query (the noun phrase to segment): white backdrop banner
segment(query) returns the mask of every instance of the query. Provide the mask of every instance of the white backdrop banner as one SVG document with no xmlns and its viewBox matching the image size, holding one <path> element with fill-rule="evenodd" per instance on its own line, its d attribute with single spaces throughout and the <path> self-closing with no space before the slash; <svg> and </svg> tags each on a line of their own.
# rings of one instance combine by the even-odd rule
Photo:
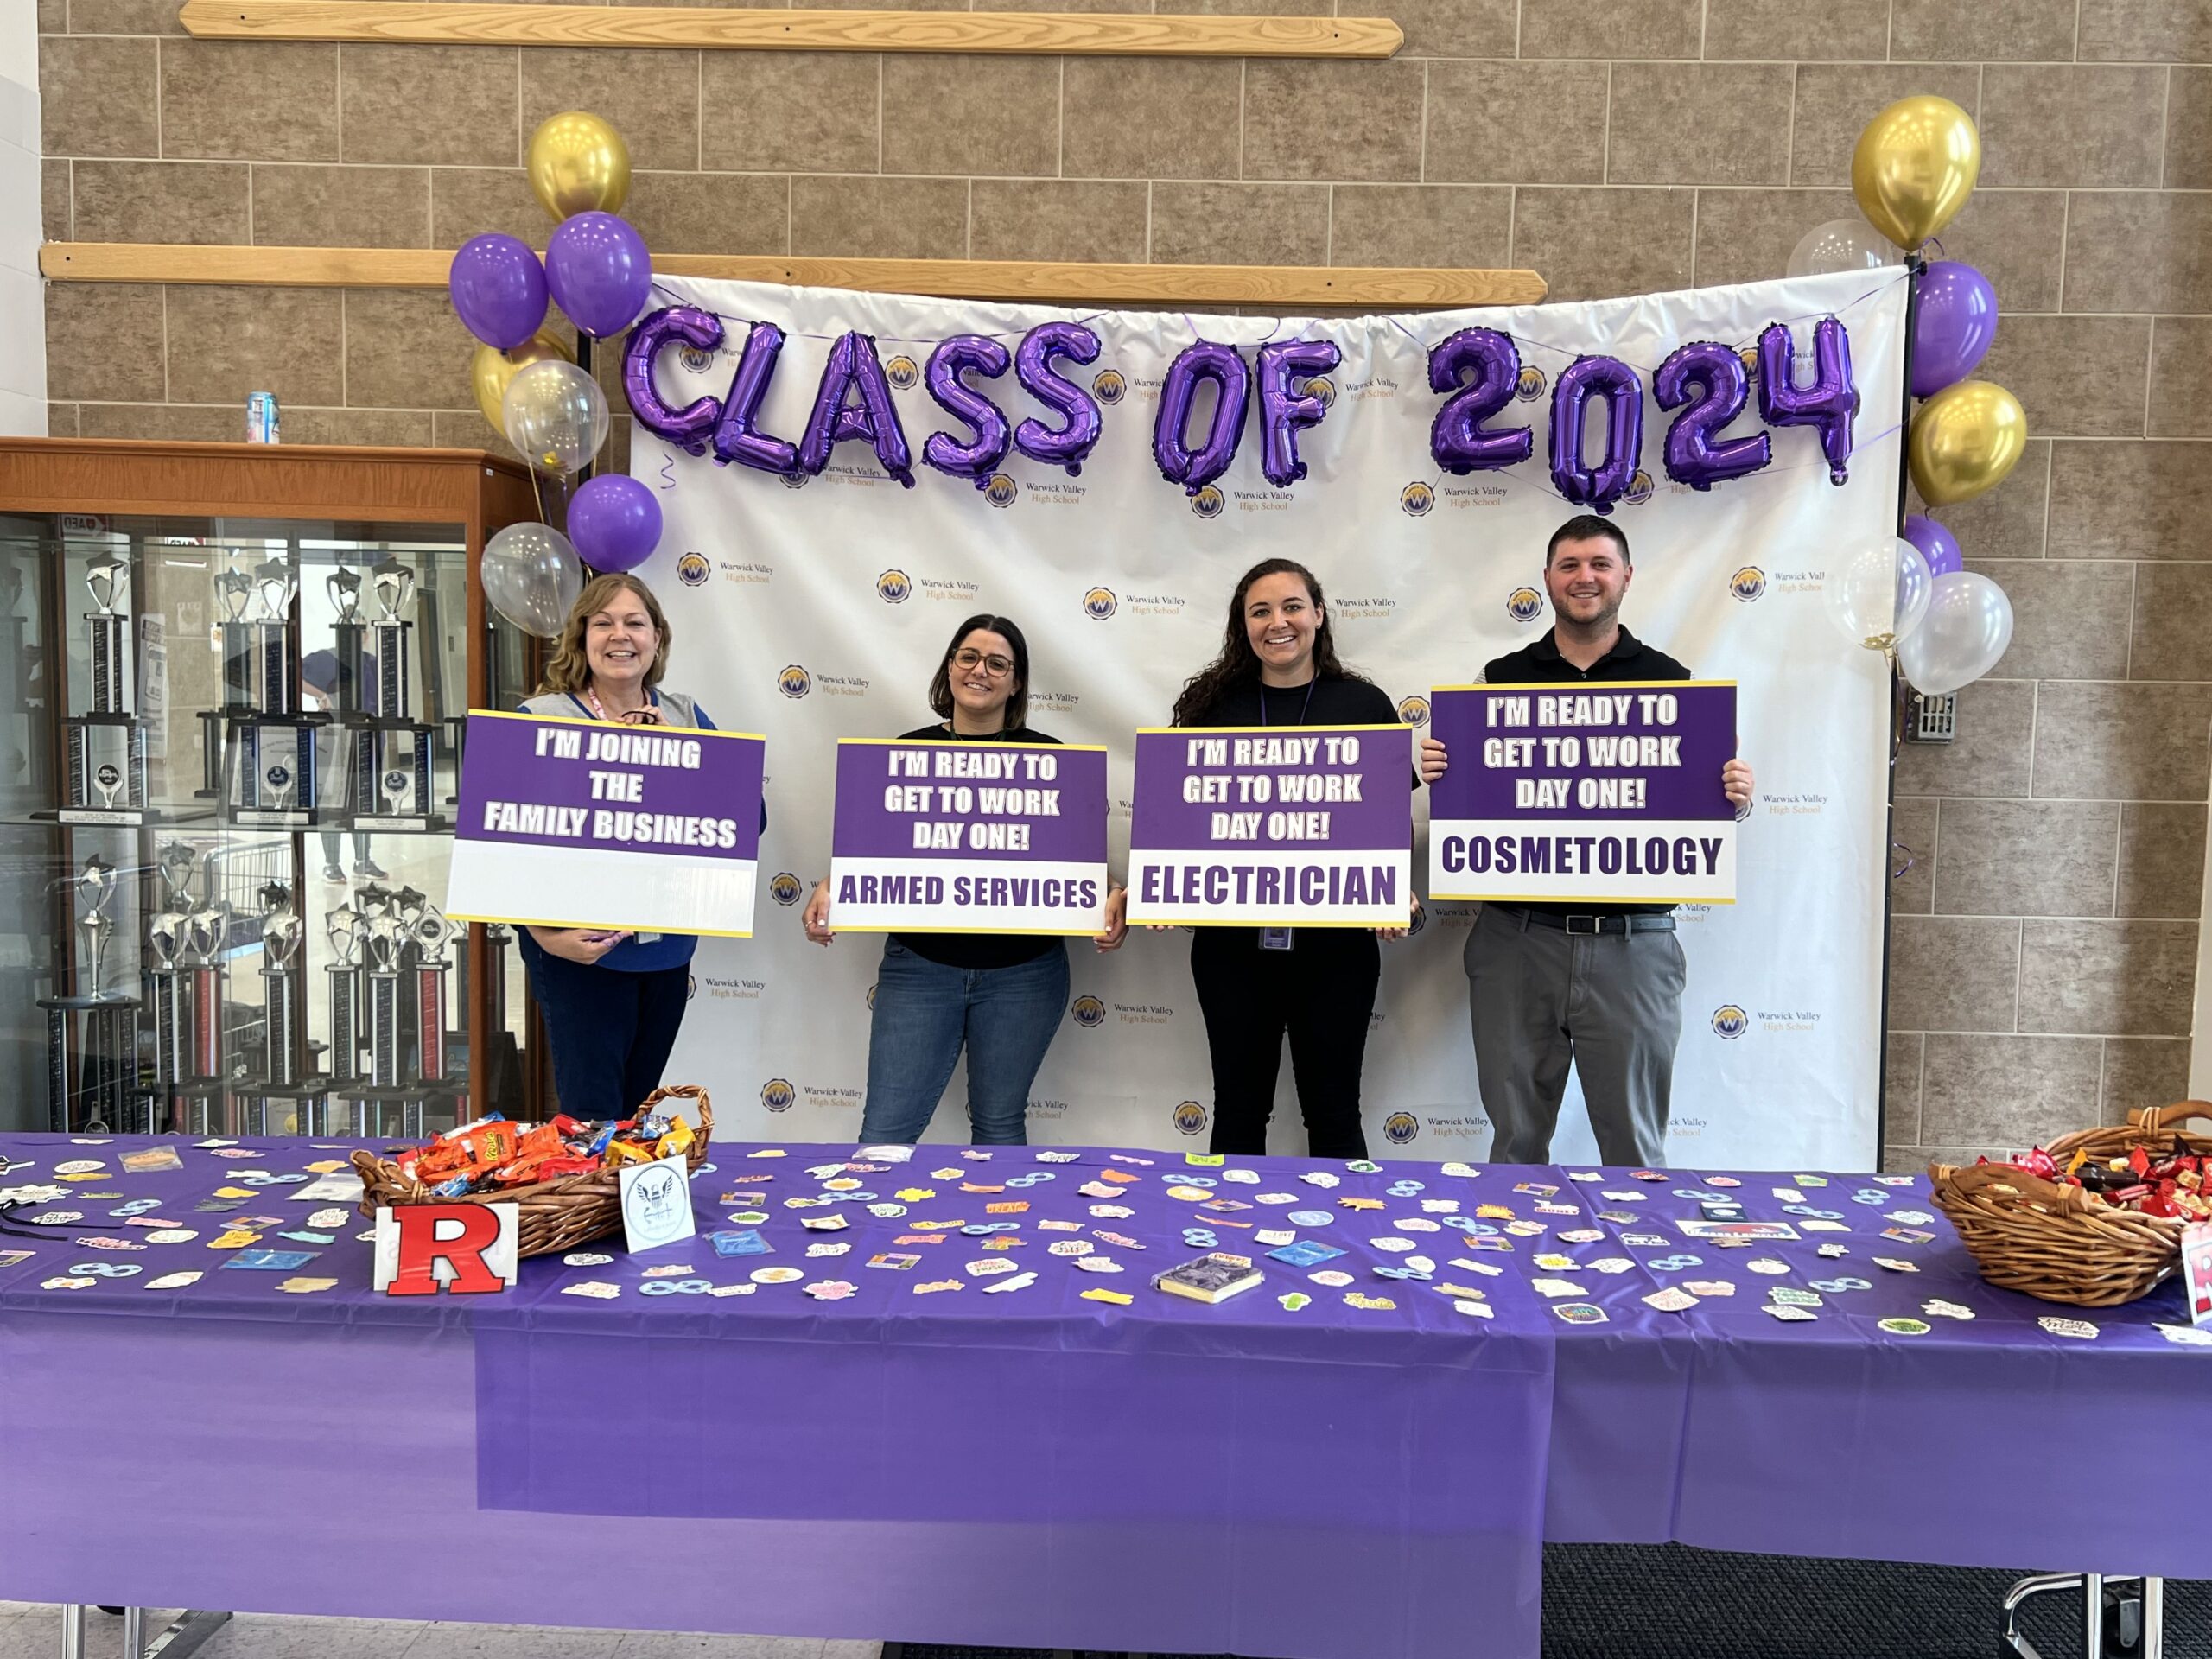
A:
<svg viewBox="0 0 2212 1659">
<path fill-rule="evenodd" d="M 1217 652 L 1236 576 L 1264 556 L 1296 557 L 1323 582 L 1342 658 L 1385 688 L 1409 724 L 1425 721 L 1428 687 L 1464 683 L 1551 625 L 1540 575 L 1547 537 L 1573 509 L 1554 493 L 1544 460 L 1549 381 L 1582 354 L 1610 354 L 1650 377 L 1676 346 L 1707 340 L 1748 348 L 1769 323 L 1788 322 L 1804 356 L 1817 318 L 1842 320 L 1862 402 L 1847 483 L 1834 485 L 1811 427 L 1775 429 L 1770 466 L 1703 493 L 1670 484 L 1658 463 L 1670 415 L 1647 399 L 1641 472 L 1613 517 L 1632 540 L 1635 573 L 1623 621 L 1702 677 L 1740 682 L 1741 753 L 1757 769 L 1758 801 L 1741 829 L 1738 904 L 1681 911 L 1688 972 L 1669 1147 L 1674 1162 L 1712 1167 L 1869 1168 L 1877 1156 L 1887 679 L 1880 658 L 1848 645 L 1824 616 L 1819 586 L 1834 556 L 1895 533 L 1904 276 L 1885 270 L 1570 305 L 1309 320 L 1035 308 L 662 277 L 655 302 L 696 305 L 723 320 L 721 348 L 660 354 L 660 394 L 676 406 L 726 391 L 750 323 L 771 321 L 788 334 L 760 423 L 789 439 L 804 429 L 832 341 L 850 329 L 874 337 L 916 463 L 912 490 L 886 477 L 867 443 L 839 443 L 823 474 L 800 480 L 698 457 L 639 429 L 632 471 L 659 493 L 666 530 L 643 575 L 665 602 L 676 638 L 670 684 L 694 694 L 722 728 L 766 733 L 768 810 L 754 938 L 703 940 L 671 1077 L 710 1086 L 725 1132 L 740 1138 L 849 1141 L 860 1123 L 880 938 L 807 944 L 798 911 L 828 864 L 836 739 L 890 736 L 930 721 L 925 687 L 957 623 L 976 611 L 1014 618 L 1032 646 L 1031 724 L 1065 741 L 1110 745 L 1115 869 L 1125 870 L 1133 732 L 1165 722 L 1179 688 Z M 1203 1147 L 1211 1103 L 1208 1056 L 1183 932 L 1138 933 L 1110 957 L 1074 940 L 1071 1003 L 1033 1091 L 1032 1141 Z M 1462 951 L 1473 906 L 1436 905 L 1414 938 L 1384 945 L 1383 985 L 1368 1042 L 1363 1103 L 1375 1155 L 1479 1159 L 1491 1136 L 1475 1084 Z M 988 492 L 919 464 L 926 434 L 967 431 L 936 408 L 918 372 L 949 334 L 1020 335 L 1055 317 L 1084 321 L 1103 343 L 1095 364 L 1060 365 L 1103 405 L 1103 436 L 1077 477 L 1012 453 Z M 1325 338 L 1341 350 L 1325 420 L 1299 435 L 1309 475 L 1284 491 L 1265 481 L 1256 418 L 1218 486 L 1194 498 L 1159 474 L 1150 438 L 1163 378 L 1176 353 L 1200 336 L 1253 353 L 1268 340 Z M 1510 333 L 1524 364 L 1518 400 L 1491 424 L 1535 429 L 1535 457 L 1507 470 L 1451 476 L 1432 461 L 1428 347 L 1476 325 Z M 1579 1097 L 1571 1091 L 1554 1151 L 1567 1160 L 1595 1156 Z M 1270 1149 L 1304 1148 L 1286 1057 Z M 965 1075 L 957 1071 L 929 1138 L 965 1140 Z M 1007 377 L 986 384 L 1009 418 L 1059 422 Z M 1415 869 L 1426 868 L 1427 800 L 1417 798 Z M 1754 406 L 1728 432 L 1759 429 Z"/>
</svg>

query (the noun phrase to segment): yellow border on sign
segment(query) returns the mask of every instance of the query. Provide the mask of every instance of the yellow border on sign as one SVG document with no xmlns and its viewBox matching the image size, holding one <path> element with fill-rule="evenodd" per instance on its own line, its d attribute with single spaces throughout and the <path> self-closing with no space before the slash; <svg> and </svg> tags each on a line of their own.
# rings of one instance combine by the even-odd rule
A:
<svg viewBox="0 0 2212 1659">
<path fill-rule="evenodd" d="M 665 733 L 683 733 L 702 737 L 742 739 L 766 742 L 764 734 L 727 731 L 715 728 L 663 724 L 653 727 L 639 726 L 618 720 L 602 720 L 588 716 L 556 715 L 471 708 L 467 712 L 469 718 L 504 719 L 542 722 L 576 724 Z"/>
<path fill-rule="evenodd" d="M 1732 906 L 1738 901 L 1734 898 L 1643 896 L 1618 899 L 1596 897 L 1586 893 L 1566 895 L 1442 893 L 1430 893 L 1431 902 L 1469 902 L 1504 904 L 1564 904 L 1592 906 L 1591 913 L 1615 912 L 1623 907 L 1649 905 L 1687 905 Z"/>
<path fill-rule="evenodd" d="M 1484 683 L 1432 686 L 1431 696 L 1442 692 L 1524 690 L 1558 692 L 1584 686 L 1648 688 L 1716 687 L 1738 687 L 1741 683 L 1732 680 L 1608 680 L 1601 681 L 1516 682 Z"/>
<path fill-rule="evenodd" d="M 605 931 L 620 931 L 658 932 L 664 937 L 715 937 L 748 939 L 753 937 L 752 931 L 685 927 L 681 930 L 601 922 L 567 922 L 447 912 L 449 919 L 491 925 L 561 929 L 593 929 Z"/>
</svg>

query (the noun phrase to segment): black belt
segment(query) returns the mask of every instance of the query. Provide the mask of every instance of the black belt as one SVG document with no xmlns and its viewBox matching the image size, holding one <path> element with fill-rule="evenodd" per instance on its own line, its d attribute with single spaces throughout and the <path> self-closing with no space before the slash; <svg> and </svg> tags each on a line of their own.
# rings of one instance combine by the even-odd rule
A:
<svg viewBox="0 0 2212 1659">
<path fill-rule="evenodd" d="M 1630 934 L 1646 932 L 1671 932 L 1676 931 L 1676 919 L 1672 915 L 1609 913 L 1599 914 L 1563 914 L 1535 911 L 1501 905 L 1494 907 L 1523 920 L 1577 935 Z"/>
</svg>

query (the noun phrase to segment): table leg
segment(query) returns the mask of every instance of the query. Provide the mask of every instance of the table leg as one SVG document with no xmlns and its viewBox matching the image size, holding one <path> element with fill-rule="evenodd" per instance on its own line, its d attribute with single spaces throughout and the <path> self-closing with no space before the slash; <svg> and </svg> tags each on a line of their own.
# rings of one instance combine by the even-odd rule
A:
<svg viewBox="0 0 2212 1659">
<path fill-rule="evenodd" d="M 85 1606 L 78 1604 L 67 1604 L 61 1607 L 61 1659 L 85 1659 Z"/>
<path fill-rule="evenodd" d="M 2082 1576 L 2084 1592 L 2084 1653 L 2088 1659 L 2102 1659 L 2104 1627 L 2104 1593 L 2105 1574 L 2086 1573 Z"/>
<path fill-rule="evenodd" d="M 144 1648 L 144 1609 L 135 1605 L 125 1607 L 122 1616 L 122 1659 L 142 1659 Z"/>
<path fill-rule="evenodd" d="M 2018 1609 L 2031 1596 L 2080 1589 L 2083 1584 L 2082 1574 L 2042 1574 L 2023 1579 L 2011 1586 L 2003 1600 L 1999 1654 L 2008 1659 L 2042 1659 L 2038 1651 L 2018 1627 Z M 2094 1648 L 2090 1650 L 2091 1659 L 2101 1659 Z"/>
<path fill-rule="evenodd" d="M 2146 1575 L 2142 1580 L 2142 1631 L 2139 1659 L 2163 1659 L 2164 1582 L 2162 1578 Z"/>
<path fill-rule="evenodd" d="M 189 1659 L 232 1616 L 229 1611 L 218 1610 L 188 1610 L 182 1612 L 145 1648 L 143 1659 Z M 126 1649 L 126 1659 L 137 1659 Z"/>
</svg>

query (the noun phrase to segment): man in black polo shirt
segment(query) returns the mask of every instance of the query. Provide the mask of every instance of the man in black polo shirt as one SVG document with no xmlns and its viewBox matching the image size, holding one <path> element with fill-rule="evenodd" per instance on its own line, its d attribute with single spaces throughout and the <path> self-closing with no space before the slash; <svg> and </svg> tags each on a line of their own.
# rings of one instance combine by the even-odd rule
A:
<svg viewBox="0 0 2212 1659">
<path fill-rule="evenodd" d="M 1662 1165 L 1686 967 L 1669 905 L 1586 902 L 1483 905 L 1465 948 L 1478 1084 L 1493 1129 L 1492 1161 L 1546 1162 L 1570 1065 L 1577 1071 L 1604 1164 Z M 1626 535 L 1609 519 L 1584 514 L 1562 524 L 1548 543 L 1543 580 L 1557 620 L 1535 644 L 1489 663 L 1481 678 L 1493 683 L 1689 680 L 1690 670 L 1621 627 L 1617 616 L 1633 574 Z M 1752 798 L 1753 775 L 1746 763 L 1731 759 L 1722 771 L 1725 793 L 1739 809 Z M 1421 778 L 1431 784 L 1447 769 L 1445 746 L 1431 739 L 1421 743 Z"/>
</svg>

